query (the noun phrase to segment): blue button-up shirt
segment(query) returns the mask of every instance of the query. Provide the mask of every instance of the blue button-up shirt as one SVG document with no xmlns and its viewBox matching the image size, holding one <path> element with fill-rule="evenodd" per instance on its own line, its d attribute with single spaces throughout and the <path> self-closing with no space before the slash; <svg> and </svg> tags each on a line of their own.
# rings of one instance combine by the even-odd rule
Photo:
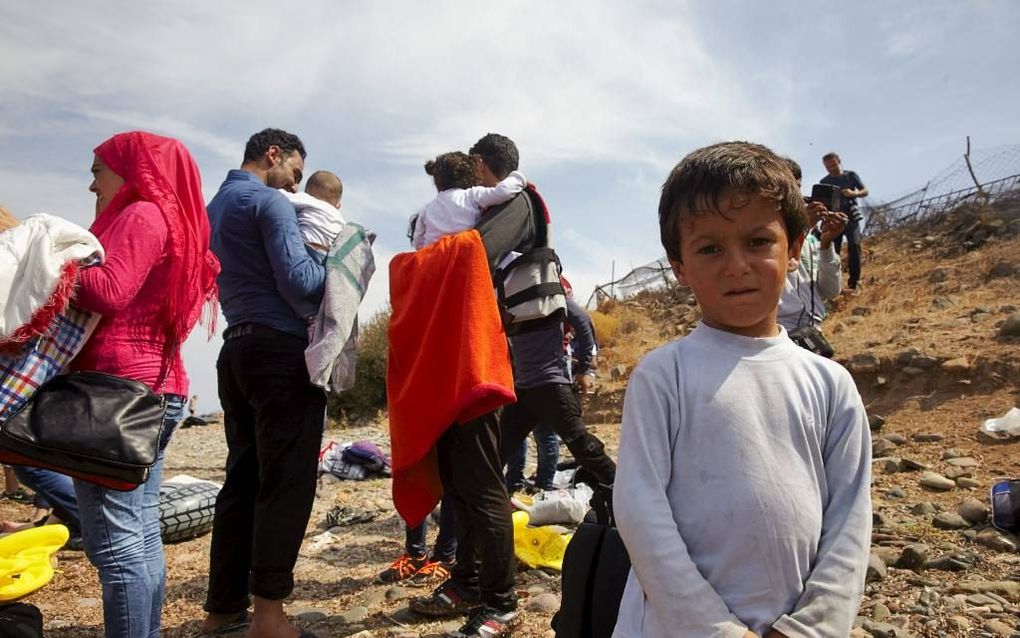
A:
<svg viewBox="0 0 1020 638">
<path fill-rule="evenodd" d="M 301 238 L 294 208 L 280 192 L 267 186 L 251 172 L 236 169 L 230 171 L 215 197 L 207 205 L 211 226 L 211 248 L 220 260 L 221 270 L 218 280 L 221 307 L 229 326 L 251 322 L 260 324 L 307 339 L 307 317 L 316 314 L 323 295 L 325 275 L 324 267 L 311 258 Z"/>
</svg>

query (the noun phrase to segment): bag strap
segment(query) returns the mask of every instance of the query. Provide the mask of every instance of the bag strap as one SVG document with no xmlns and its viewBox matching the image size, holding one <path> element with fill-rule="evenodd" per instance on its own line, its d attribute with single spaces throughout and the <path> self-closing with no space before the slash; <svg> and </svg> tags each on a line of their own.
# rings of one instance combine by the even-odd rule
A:
<svg viewBox="0 0 1020 638">
<path fill-rule="evenodd" d="M 540 297 L 560 295 L 566 294 L 562 285 L 559 281 L 539 284 L 529 287 L 517 293 L 505 298 L 504 302 L 507 307 L 511 308 L 520 304 Z"/>
</svg>

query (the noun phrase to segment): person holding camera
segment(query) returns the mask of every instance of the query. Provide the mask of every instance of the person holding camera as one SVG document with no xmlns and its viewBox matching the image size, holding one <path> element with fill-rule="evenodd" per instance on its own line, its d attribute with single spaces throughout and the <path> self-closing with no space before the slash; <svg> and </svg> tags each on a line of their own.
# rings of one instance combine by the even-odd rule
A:
<svg viewBox="0 0 1020 638">
<path fill-rule="evenodd" d="M 830 152 L 823 156 L 823 163 L 828 174 L 821 179 L 821 184 L 831 185 L 840 189 L 839 205 L 834 210 L 844 213 L 847 217 L 844 231 L 837 235 L 834 240 L 835 252 L 839 255 L 844 235 L 847 239 L 849 276 L 848 287 L 855 290 L 860 279 L 861 269 L 861 220 L 857 200 L 868 195 L 868 190 L 854 171 L 843 171 L 838 153 Z"/>
<path fill-rule="evenodd" d="M 841 291 L 841 265 L 838 253 L 834 246 L 834 241 L 845 229 L 847 218 L 843 213 L 831 211 L 818 195 L 826 190 L 815 188 L 812 197 L 806 198 L 806 213 L 810 228 L 819 230 L 808 232 L 801 250 L 798 269 L 788 274 L 780 301 L 777 320 L 787 331 L 795 342 L 819 354 L 832 357 L 832 350 L 817 329 L 826 315 L 825 301 L 837 297 Z M 802 183 L 802 172 L 800 166 L 788 157 L 786 161 L 798 184 Z"/>
</svg>

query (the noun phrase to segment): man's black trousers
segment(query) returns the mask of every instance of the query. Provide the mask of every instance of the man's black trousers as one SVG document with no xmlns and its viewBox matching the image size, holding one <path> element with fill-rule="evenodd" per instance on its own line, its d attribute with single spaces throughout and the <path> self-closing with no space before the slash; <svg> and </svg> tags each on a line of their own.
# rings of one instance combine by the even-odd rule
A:
<svg viewBox="0 0 1020 638">
<path fill-rule="evenodd" d="M 280 332 L 264 330 L 224 341 L 217 364 L 219 396 L 225 415 L 225 431 L 228 447 L 225 482 L 217 498 L 210 554 L 209 588 L 204 609 L 211 613 L 237 613 L 249 607 L 249 594 L 276 601 L 288 597 L 294 588 L 293 571 L 315 496 L 318 455 L 324 421 L 326 399 L 324 391 L 311 385 L 304 358 L 306 340 Z"/>
</svg>

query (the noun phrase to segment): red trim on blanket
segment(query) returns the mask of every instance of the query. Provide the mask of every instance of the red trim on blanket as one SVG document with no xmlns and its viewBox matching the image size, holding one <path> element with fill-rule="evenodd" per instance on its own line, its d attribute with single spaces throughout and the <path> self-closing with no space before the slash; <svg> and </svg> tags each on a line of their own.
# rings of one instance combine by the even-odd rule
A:
<svg viewBox="0 0 1020 638">
<path fill-rule="evenodd" d="M 57 316 L 65 310 L 73 294 L 80 268 L 77 260 L 66 261 L 62 267 L 58 281 L 48 300 L 34 312 L 29 322 L 18 327 L 6 337 L 0 338 L 0 353 L 16 352 L 24 344 L 40 335 L 45 334 Z"/>
</svg>

